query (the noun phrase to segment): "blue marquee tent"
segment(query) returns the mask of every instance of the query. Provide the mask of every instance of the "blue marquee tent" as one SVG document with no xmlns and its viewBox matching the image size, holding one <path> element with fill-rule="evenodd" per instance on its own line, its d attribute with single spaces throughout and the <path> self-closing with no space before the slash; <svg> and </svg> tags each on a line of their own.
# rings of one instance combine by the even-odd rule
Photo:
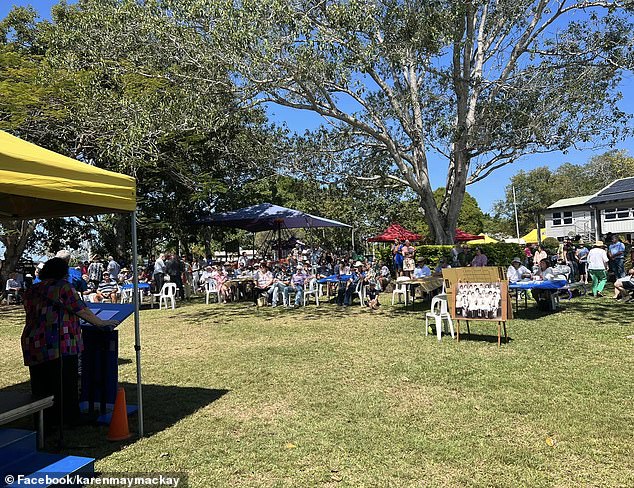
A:
<svg viewBox="0 0 634 488">
<path fill-rule="evenodd" d="M 304 212 L 267 203 L 263 203 L 233 211 L 213 213 L 201 219 L 199 223 L 204 224 L 243 229 L 253 232 L 284 229 L 301 228 L 352 227 L 340 222 L 315 216 Z"/>
</svg>

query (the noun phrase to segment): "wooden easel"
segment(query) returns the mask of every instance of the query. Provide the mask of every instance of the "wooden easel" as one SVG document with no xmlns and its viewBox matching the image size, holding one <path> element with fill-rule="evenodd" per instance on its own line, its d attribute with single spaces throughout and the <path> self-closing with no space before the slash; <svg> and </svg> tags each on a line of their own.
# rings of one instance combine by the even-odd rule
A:
<svg viewBox="0 0 634 488">
<path fill-rule="evenodd" d="M 464 268 L 453 268 L 443 269 L 443 278 L 449 306 L 456 325 L 457 337 L 458 343 L 460 339 L 460 322 L 466 322 L 467 328 L 467 332 L 470 336 L 469 320 L 462 320 L 457 317 L 455 311 L 454 288 L 457 283 L 481 283 L 500 282 L 505 280 L 505 270 L 500 267 L 468 267 Z M 507 286 L 505 295 L 502 300 L 506 315 L 502 315 L 508 320 L 513 318 L 513 310 L 511 297 L 509 295 Z M 501 332 L 504 331 L 505 343 L 508 344 L 508 338 L 506 324 L 506 320 L 502 321 L 497 321 L 498 329 L 498 347 L 501 348 Z"/>
<path fill-rule="evenodd" d="M 506 321 L 497 321 L 498 330 L 498 347 L 501 348 L 501 333 L 502 327 L 504 332 L 505 343 L 508 344 L 508 338 L 507 334 Z M 460 340 L 460 324 L 461 320 L 456 320 L 456 330 L 457 342 L 461 341 Z M 467 332 L 470 336 L 469 320 L 465 320 L 467 327 Z"/>
</svg>

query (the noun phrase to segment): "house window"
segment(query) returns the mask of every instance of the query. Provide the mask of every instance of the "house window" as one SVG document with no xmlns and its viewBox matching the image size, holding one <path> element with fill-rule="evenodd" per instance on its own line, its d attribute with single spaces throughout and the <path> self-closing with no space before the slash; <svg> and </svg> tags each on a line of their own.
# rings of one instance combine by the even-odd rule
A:
<svg viewBox="0 0 634 488">
<path fill-rule="evenodd" d="M 552 216 L 553 218 L 552 225 L 554 226 L 567 225 L 571 225 L 573 222 L 572 211 L 563 212 L 553 212 Z"/>
<path fill-rule="evenodd" d="M 608 221 L 628 219 L 630 216 L 630 208 L 613 208 L 604 210 L 605 220 Z"/>
</svg>

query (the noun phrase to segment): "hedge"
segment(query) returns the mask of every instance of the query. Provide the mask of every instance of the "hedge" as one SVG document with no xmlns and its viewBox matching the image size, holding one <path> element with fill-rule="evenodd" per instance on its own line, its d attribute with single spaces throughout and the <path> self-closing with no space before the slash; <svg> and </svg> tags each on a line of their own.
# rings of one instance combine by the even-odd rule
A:
<svg viewBox="0 0 634 488">
<path fill-rule="evenodd" d="M 475 248 L 479 247 L 488 259 L 488 265 L 493 266 L 501 266 L 505 267 L 509 265 L 514 257 L 518 257 L 523 260 L 523 246 L 513 243 L 495 243 L 491 244 L 470 245 L 466 256 L 461 255 L 461 261 L 462 265 L 468 264 L 474 256 Z M 441 258 L 445 258 L 446 262 L 451 264 L 451 250 L 453 246 L 449 245 L 422 245 L 416 246 L 416 258 L 425 258 L 429 267 L 435 267 Z M 378 258 L 391 265 L 392 261 L 392 255 L 389 247 L 383 248 L 377 250 Z"/>
</svg>

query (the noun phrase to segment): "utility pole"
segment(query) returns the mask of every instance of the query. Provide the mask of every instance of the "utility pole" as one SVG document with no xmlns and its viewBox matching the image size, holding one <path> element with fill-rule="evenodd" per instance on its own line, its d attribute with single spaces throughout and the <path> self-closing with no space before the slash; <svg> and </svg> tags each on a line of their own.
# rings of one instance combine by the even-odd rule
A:
<svg viewBox="0 0 634 488">
<path fill-rule="evenodd" d="M 516 227 L 516 231 L 518 243 L 519 243 L 520 234 L 519 231 L 519 223 L 517 209 L 516 197 L 515 188 L 513 184 L 512 188 L 513 198 L 514 210 Z"/>
</svg>

